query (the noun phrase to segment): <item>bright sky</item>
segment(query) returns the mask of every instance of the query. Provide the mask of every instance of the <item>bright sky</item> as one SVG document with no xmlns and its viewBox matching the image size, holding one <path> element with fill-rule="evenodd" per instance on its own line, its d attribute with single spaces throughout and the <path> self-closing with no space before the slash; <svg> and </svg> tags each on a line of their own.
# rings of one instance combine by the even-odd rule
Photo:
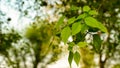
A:
<svg viewBox="0 0 120 68">
<path fill-rule="evenodd" d="M 21 31 L 22 28 L 23 30 L 25 26 L 29 24 L 32 20 L 28 18 L 24 17 L 23 16 L 20 20 L 20 12 L 9 6 L 8 5 L 4 0 L 1 0 L 0 5 L 0 10 L 5 13 L 6 13 L 6 17 L 9 17 L 13 20 L 10 21 L 10 25 L 9 26 L 13 27 L 19 31 Z"/>
</svg>

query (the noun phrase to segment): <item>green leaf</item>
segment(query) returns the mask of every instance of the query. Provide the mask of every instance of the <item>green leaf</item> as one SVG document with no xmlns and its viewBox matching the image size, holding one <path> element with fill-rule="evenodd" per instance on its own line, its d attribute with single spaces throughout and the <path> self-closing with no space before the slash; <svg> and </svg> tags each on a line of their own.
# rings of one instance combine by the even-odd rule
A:
<svg viewBox="0 0 120 68">
<path fill-rule="evenodd" d="M 99 21 L 98 26 L 98 28 L 102 31 L 108 33 L 108 31 L 106 27 L 101 23 Z"/>
<path fill-rule="evenodd" d="M 73 59 L 73 52 L 69 51 L 71 52 L 69 52 L 68 61 L 70 65 L 70 67 Z"/>
<path fill-rule="evenodd" d="M 92 10 L 88 12 L 90 13 L 88 14 L 93 15 L 97 15 L 99 13 L 95 10 Z"/>
<path fill-rule="evenodd" d="M 81 23 L 79 22 L 72 24 L 72 35 L 74 35 L 80 32 L 81 28 Z"/>
<path fill-rule="evenodd" d="M 97 53 L 98 52 L 99 52 L 101 47 L 102 41 L 100 37 L 100 35 L 96 34 L 94 35 L 93 36 L 93 45 Z"/>
<path fill-rule="evenodd" d="M 63 42 L 66 43 L 68 39 L 71 34 L 71 30 L 69 26 L 68 26 L 64 28 L 61 33 L 61 37 Z"/>
<path fill-rule="evenodd" d="M 82 24 L 81 33 L 83 33 L 87 31 L 88 30 L 88 26 L 86 24 Z"/>
<path fill-rule="evenodd" d="M 84 6 L 83 9 L 84 12 L 88 12 L 90 9 L 90 7 L 88 6 Z"/>
<path fill-rule="evenodd" d="M 74 23 L 75 19 L 76 21 L 75 17 L 73 17 L 68 20 L 68 24 L 70 24 Z"/>
<path fill-rule="evenodd" d="M 89 14 L 86 13 L 82 13 L 84 14 L 80 14 L 77 18 L 77 21 L 79 19 L 83 19 Z"/>
<path fill-rule="evenodd" d="M 76 51 L 74 55 L 74 60 L 77 65 L 79 64 L 80 60 L 80 54 Z"/>
<path fill-rule="evenodd" d="M 88 44 L 85 42 L 79 42 L 77 45 L 80 47 L 84 47 Z"/>
<path fill-rule="evenodd" d="M 101 23 L 94 18 L 92 17 L 86 17 L 85 20 L 85 22 L 88 26 L 97 28 L 104 32 L 108 33 L 107 30 L 107 28 Z"/>
<path fill-rule="evenodd" d="M 57 28 L 63 23 L 65 17 L 66 16 L 62 16 L 62 18 L 61 16 L 56 25 L 56 29 Z"/>
<path fill-rule="evenodd" d="M 85 22 L 88 26 L 93 27 L 98 27 L 98 22 L 95 18 L 91 17 L 86 17 L 85 20 Z"/>
</svg>

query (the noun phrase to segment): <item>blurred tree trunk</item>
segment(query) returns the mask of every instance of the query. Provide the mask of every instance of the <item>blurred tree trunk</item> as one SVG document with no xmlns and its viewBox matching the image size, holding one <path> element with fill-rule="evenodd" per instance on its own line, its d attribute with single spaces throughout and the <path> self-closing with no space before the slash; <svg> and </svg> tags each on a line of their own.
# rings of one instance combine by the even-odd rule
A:
<svg viewBox="0 0 120 68">
<path fill-rule="evenodd" d="M 40 48 L 39 46 L 38 48 L 36 44 L 36 47 L 34 51 L 35 51 L 35 57 L 34 68 L 37 68 L 38 65 L 40 60 L 40 54 L 39 56 L 40 52 L 39 54 Z"/>
<path fill-rule="evenodd" d="M 105 62 L 100 61 L 100 68 L 105 68 L 104 65 L 105 67 Z"/>
<path fill-rule="evenodd" d="M 102 60 L 102 54 L 100 54 L 99 59 L 99 67 L 101 68 L 105 68 L 105 64 L 107 59 L 106 56 L 104 60 Z"/>
<path fill-rule="evenodd" d="M 41 61 L 40 56 L 41 58 L 40 54 L 41 48 L 40 48 L 42 44 L 40 41 L 39 43 L 35 44 L 34 52 L 35 54 L 35 60 L 33 64 L 34 64 L 34 67 L 32 68 L 37 68 L 40 61 Z"/>
</svg>

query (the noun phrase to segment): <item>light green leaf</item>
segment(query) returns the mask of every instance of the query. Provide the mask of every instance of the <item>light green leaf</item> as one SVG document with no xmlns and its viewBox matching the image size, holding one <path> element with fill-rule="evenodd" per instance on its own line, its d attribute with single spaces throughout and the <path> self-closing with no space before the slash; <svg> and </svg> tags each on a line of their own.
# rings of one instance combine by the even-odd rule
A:
<svg viewBox="0 0 120 68">
<path fill-rule="evenodd" d="M 89 12 L 87 11 L 91 10 L 89 6 L 84 6 L 83 9 L 84 12 Z"/>
<path fill-rule="evenodd" d="M 85 42 L 79 42 L 77 45 L 80 47 L 84 47 L 88 44 Z"/>
<path fill-rule="evenodd" d="M 82 13 L 84 14 L 80 14 L 77 18 L 77 21 L 79 19 L 83 19 L 89 14 L 86 13 Z"/>
<path fill-rule="evenodd" d="M 66 16 L 62 16 L 62 18 L 61 16 L 56 25 L 56 29 L 57 28 L 63 23 L 65 17 Z"/>
<path fill-rule="evenodd" d="M 71 30 L 69 26 L 68 26 L 64 28 L 61 33 L 61 37 L 63 42 L 66 43 L 68 39 L 71 34 Z"/>
<path fill-rule="evenodd" d="M 96 51 L 96 52 L 100 52 L 100 48 L 101 48 L 102 41 L 100 37 L 100 35 L 96 34 L 94 35 L 93 36 L 93 45 Z"/>
<path fill-rule="evenodd" d="M 95 10 L 92 10 L 88 12 L 90 13 L 88 14 L 93 15 L 97 15 L 99 13 Z"/>
<path fill-rule="evenodd" d="M 75 19 L 76 21 L 75 17 L 71 17 L 73 18 L 68 19 L 68 24 L 70 24 L 74 23 Z"/>
<path fill-rule="evenodd" d="M 86 17 L 85 20 L 85 22 L 88 26 L 97 28 L 104 32 L 108 33 L 107 30 L 107 28 L 101 23 L 94 18 L 92 17 Z"/>
<path fill-rule="evenodd" d="M 68 61 L 70 65 L 70 67 L 73 59 L 73 52 L 69 51 L 71 52 L 69 52 Z"/>
<path fill-rule="evenodd" d="M 80 54 L 76 51 L 74 55 L 74 60 L 77 65 L 79 64 L 80 60 Z"/>
<path fill-rule="evenodd" d="M 74 35 L 80 32 L 81 28 L 81 23 L 79 22 L 72 24 L 72 35 Z"/>
<path fill-rule="evenodd" d="M 94 27 L 98 27 L 98 22 L 95 18 L 91 17 L 86 17 L 85 19 L 85 23 L 89 26 Z"/>
<path fill-rule="evenodd" d="M 98 28 L 102 31 L 108 33 L 107 29 L 103 24 L 99 22 L 98 24 Z"/>
</svg>

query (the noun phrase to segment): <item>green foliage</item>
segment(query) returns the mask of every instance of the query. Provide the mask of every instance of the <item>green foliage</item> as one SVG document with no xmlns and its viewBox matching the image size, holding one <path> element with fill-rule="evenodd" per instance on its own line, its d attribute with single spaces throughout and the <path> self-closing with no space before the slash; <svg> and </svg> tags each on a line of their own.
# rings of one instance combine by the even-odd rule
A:
<svg viewBox="0 0 120 68">
<path fill-rule="evenodd" d="M 74 54 L 72 51 L 69 52 L 68 61 L 71 67 L 71 64 L 74 58 L 75 63 L 78 65 L 79 65 L 80 60 L 80 56 L 79 52 L 76 51 Z"/>
<path fill-rule="evenodd" d="M 83 19 L 89 14 L 85 13 L 82 13 L 84 14 L 80 14 L 77 18 L 78 19 Z"/>
<path fill-rule="evenodd" d="M 56 28 L 59 28 L 64 21 L 65 16 L 61 16 L 59 20 L 56 25 Z"/>
<path fill-rule="evenodd" d="M 95 15 L 98 13 L 94 10 L 91 10 L 89 13 L 90 8 L 88 6 L 84 6 L 83 8 L 85 13 L 79 15 L 77 18 L 73 17 L 69 19 L 68 20 L 68 25 L 71 26 L 72 24 L 72 27 L 68 27 L 68 26 L 63 28 L 62 33 L 61 31 L 61 36 L 62 40 L 66 43 L 68 39 L 68 38 L 71 34 L 72 33 L 72 35 L 76 35 L 78 33 L 82 31 L 83 32 L 84 32 L 88 29 L 89 29 L 87 26 L 94 28 L 92 29 L 96 28 L 100 29 L 102 31 L 107 33 L 107 28 L 97 20 L 90 15 Z M 62 21 L 60 22 L 63 22 L 63 18 L 62 16 Z M 78 20 L 77 22 L 75 21 Z M 72 32 L 71 31 L 72 28 Z"/>
<path fill-rule="evenodd" d="M 69 26 L 68 26 L 64 28 L 61 33 L 61 37 L 63 42 L 66 43 L 67 43 L 67 41 L 71 34 L 71 30 Z"/>
<path fill-rule="evenodd" d="M 85 23 L 89 26 L 99 28 L 98 21 L 92 17 L 86 17 L 85 19 Z"/>
<path fill-rule="evenodd" d="M 79 22 L 75 22 L 77 23 L 73 23 L 72 26 L 72 35 L 75 35 L 80 32 L 81 28 L 81 23 Z"/>
<path fill-rule="evenodd" d="M 90 10 L 92 9 L 88 6 L 84 6 L 83 9 L 83 13 L 79 15 L 76 17 L 74 16 L 69 19 L 68 19 L 67 23 L 68 21 L 67 25 L 64 26 L 61 32 L 61 37 L 63 42 L 66 43 L 67 43 L 69 36 L 72 36 L 73 38 L 73 42 L 68 43 L 69 45 L 68 50 L 70 51 L 69 54 L 68 60 L 70 65 L 71 65 L 73 57 L 77 65 L 79 64 L 80 59 L 80 55 L 77 51 L 74 53 L 73 54 L 73 49 L 74 45 L 76 45 L 80 47 L 84 47 L 83 48 L 87 46 L 87 43 L 85 41 L 86 31 L 90 29 L 95 29 L 95 28 L 100 30 L 106 33 L 108 33 L 107 30 L 107 28 L 96 19 L 92 16 L 99 14 L 94 10 Z M 100 38 L 100 36 L 92 35 L 94 36 L 93 39 L 93 43 L 95 48 L 97 52 L 99 52 L 101 47 L 102 42 Z M 63 16 L 62 19 L 60 17 L 62 23 L 63 21 Z M 96 32 L 99 30 L 95 31 Z M 58 26 L 58 23 L 57 24 Z M 60 27 L 60 24 L 59 25 Z"/>
<path fill-rule="evenodd" d="M 70 24 L 74 23 L 75 19 L 76 21 L 75 17 L 71 17 L 73 18 L 68 19 L 68 24 Z"/>
<path fill-rule="evenodd" d="M 86 17 L 85 20 L 85 22 L 88 26 L 98 28 L 102 31 L 107 33 L 107 28 L 102 24 L 94 18 L 92 17 Z"/>
<path fill-rule="evenodd" d="M 74 60 L 77 65 L 79 65 L 80 59 L 80 54 L 76 51 L 74 55 Z"/>
<path fill-rule="evenodd" d="M 108 30 L 107 29 L 102 23 L 98 22 L 98 28 L 102 31 L 106 33 L 108 33 Z"/>
<path fill-rule="evenodd" d="M 98 12 L 96 10 L 92 10 L 88 12 L 90 13 L 88 14 L 93 15 L 98 15 Z"/>
<path fill-rule="evenodd" d="M 73 59 L 73 52 L 70 51 L 69 54 L 68 61 L 70 65 L 70 67 Z"/>
<path fill-rule="evenodd" d="M 91 10 L 92 9 L 88 6 L 84 6 L 83 9 L 84 12 L 87 12 Z"/>
</svg>

